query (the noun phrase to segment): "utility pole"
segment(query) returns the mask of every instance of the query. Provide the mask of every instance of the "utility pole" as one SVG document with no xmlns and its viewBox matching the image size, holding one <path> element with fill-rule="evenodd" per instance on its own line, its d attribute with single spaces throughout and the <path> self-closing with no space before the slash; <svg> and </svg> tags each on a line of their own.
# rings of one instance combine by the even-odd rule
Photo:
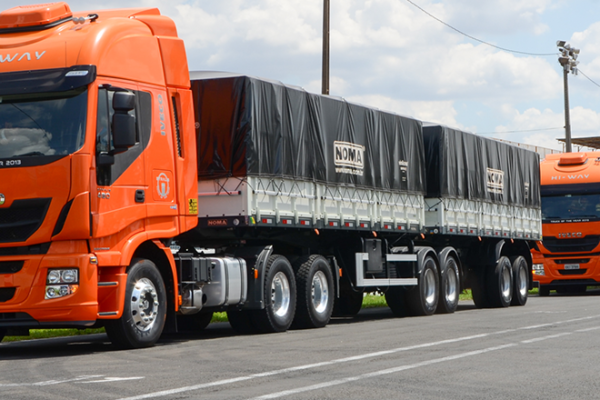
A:
<svg viewBox="0 0 600 400">
<path fill-rule="evenodd" d="M 329 51 L 330 21 L 330 0 L 324 0 L 323 21 L 323 35 L 322 68 L 322 95 L 329 95 Z"/>
<path fill-rule="evenodd" d="M 561 54 L 558 59 L 559 62 L 563 68 L 564 97 L 565 111 L 565 134 L 566 152 L 568 153 L 572 152 L 571 139 L 570 112 L 568 93 L 568 73 L 571 72 L 575 75 L 577 75 L 577 66 L 579 62 L 576 60 L 581 50 L 572 47 L 564 41 L 557 41 L 557 46 Z"/>
</svg>

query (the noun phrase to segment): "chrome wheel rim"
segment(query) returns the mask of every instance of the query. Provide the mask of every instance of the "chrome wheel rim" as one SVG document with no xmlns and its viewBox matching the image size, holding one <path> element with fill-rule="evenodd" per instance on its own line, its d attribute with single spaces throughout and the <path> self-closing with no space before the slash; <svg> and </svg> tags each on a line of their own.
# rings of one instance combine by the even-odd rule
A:
<svg viewBox="0 0 600 400">
<path fill-rule="evenodd" d="M 517 276 L 518 282 L 517 280 L 518 288 L 519 292 L 522 297 L 526 295 L 527 293 L 527 271 L 525 267 L 521 264 L 521 266 L 519 269 L 518 278 Z"/>
<path fill-rule="evenodd" d="M 505 265 L 503 269 L 502 270 L 500 278 L 500 287 L 502 297 L 509 302 L 511 298 L 511 273 L 510 268 Z"/>
<path fill-rule="evenodd" d="M 320 314 L 326 312 L 329 297 L 328 286 L 326 275 L 321 271 L 317 271 L 313 277 L 312 281 L 311 290 L 311 296 L 313 307 L 316 312 Z"/>
<path fill-rule="evenodd" d="M 280 317 L 284 317 L 288 312 L 290 306 L 291 298 L 290 300 L 291 294 L 289 281 L 286 275 L 282 272 L 277 272 L 274 277 L 272 282 L 271 289 L 271 299 L 272 307 L 274 314 Z"/>
<path fill-rule="evenodd" d="M 424 289 L 423 287 L 425 298 L 425 302 L 428 307 L 432 307 L 435 303 L 436 297 L 436 293 L 435 272 L 430 269 L 426 269 L 424 275 Z"/>
<path fill-rule="evenodd" d="M 135 325 L 140 331 L 148 331 L 154 326 L 158 312 L 159 305 L 156 288 L 151 280 L 147 278 L 143 278 L 136 282 L 131 295 L 131 315 Z"/>
<path fill-rule="evenodd" d="M 445 295 L 447 303 L 454 303 L 458 295 L 458 279 L 457 272 L 455 268 L 448 268 L 447 273 L 446 285 L 445 290 Z"/>
</svg>

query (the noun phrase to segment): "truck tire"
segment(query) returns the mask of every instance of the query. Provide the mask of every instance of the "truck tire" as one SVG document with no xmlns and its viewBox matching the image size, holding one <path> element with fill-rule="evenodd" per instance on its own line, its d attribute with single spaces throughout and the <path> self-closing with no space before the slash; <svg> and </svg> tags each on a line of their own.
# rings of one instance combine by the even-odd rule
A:
<svg viewBox="0 0 600 400">
<path fill-rule="evenodd" d="M 6 336 L 7 330 L 5 329 L 0 329 L 0 342 L 2 342 L 3 338 Z"/>
<path fill-rule="evenodd" d="M 441 313 L 454 313 L 458 306 L 460 290 L 460 280 L 458 266 L 455 257 L 447 257 L 446 264 L 445 273 L 440 276 L 440 292 L 438 306 L 436 312 Z"/>
<path fill-rule="evenodd" d="M 407 290 L 405 298 L 406 302 L 406 308 L 409 315 L 414 316 L 423 316 L 433 314 L 437 308 L 440 290 L 439 287 L 439 274 L 435 259 L 429 255 L 423 259 L 423 267 L 418 278 L 418 285 Z"/>
<path fill-rule="evenodd" d="M 330 319 L 333 309 L 333 275 L 329 264 L 325 258 L 319 255 L 312 255 L 297 261 L 296 277 L 297 295 L 298 295 L 296 313 L 291 327 L 298 329 L 317 328 L 326 326 Z"/>
<path fill-rule="evenodd" d="M 511 257 L 513 282 L 513 292 L 512 299 L 510 304 L 514 306 L 523 306 L 526 304 L 528 297 L 528 266 L 527 262 L 523 256 Z"/>
<path fill-rule="evenodd" d="M 213 312 L 201 312 L 191 315 L 177 315 L 177 326 L 179 332 L 188 332 L 195 333 L 199 332 L 203 330 L 209 325 L 211 321 L 213 316 Z"/>
<path fill-rule="evenodd" d="M 145 259 L 134 259 L 127 273 L 125 300 L 122 316 L 118 319 L 105 321 L 105 327 L 109 338 L 113 344 L 120 348 L 141 348 L 153 346 L 160 337 L 165 325 L 167 300 L 165 286 L 161 275 L 154 263 Z"/>
<path fill-rule="evenodd" d="M 512 265 L 509 258 L 505 256 L 501 256 L 496 263 L 494 268 L 487 276 L 487 292 L 490 304 L 490 306 L 496 308 L 507 307 L 511 304 L 513 293 L 513 282 Z"/>
<path fill-rule="evenodd" d="M 296 284 L 293 270 L 291 265 L 286 257 L 279 255 L 271 255 L 268 260 L 264 273 L 265 278 L 264 285 L 264 296 L 265 308 L 260 310 L 253 310 L 253 323 L 259 332 L 265 333 L 284 332 L 291 326 L 294 318 L 296 307 Z"/>
<path fill-rule="evenodd" d="M 402 287 L 389 287 L 385 294 L 385 298 L 388 306 L 396 317 L 402 318 L 407 316 L 405 297 L 406 293 L 405 289 Z"/>
<path fill-rule="evenodd" d="M 258 332 L 252 321 L 252 316 L 250 310 L 229 310 L 227 312 L 228 320 L 231 326 L 237 333 L 242 334 L 252 334 Z"/>
<path fill-rule="evenodd" d="M 486 273 L 487 267 L 484 265 L 478 267 L 474 272 L 474 277 L 473 281 L 471 285 L 472 297 L 476 308 L 486 308 L 490 307 L 489 299 L 486 295 Z"/>
<path fill-rule="evenodd" d="M 544 297 L 549 296 L 550 292 L 550 290 L 548 287 L 540 285 L 539 290 L 539 295 L 540 297 Z"/>
</svg>

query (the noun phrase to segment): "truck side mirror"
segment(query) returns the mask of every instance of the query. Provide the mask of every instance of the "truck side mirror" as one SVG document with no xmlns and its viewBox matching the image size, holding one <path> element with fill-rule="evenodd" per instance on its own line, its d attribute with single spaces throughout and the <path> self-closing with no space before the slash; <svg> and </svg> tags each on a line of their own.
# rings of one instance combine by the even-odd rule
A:
<svg viewBox="0 0 600 400">
<path fill-rule="evenodd" d="M 127 113 L 135 108 L 135 95 L 130 92 L 123 92 L 119 91 L 114 93 L 113 100 L 113 104 L 114 114 L 112 120 L 112 126 L 114 153 L 120 153 L 128 150 L 128 149 L 136 144 L 136 130 L 135 117 Z"/>
</svg>

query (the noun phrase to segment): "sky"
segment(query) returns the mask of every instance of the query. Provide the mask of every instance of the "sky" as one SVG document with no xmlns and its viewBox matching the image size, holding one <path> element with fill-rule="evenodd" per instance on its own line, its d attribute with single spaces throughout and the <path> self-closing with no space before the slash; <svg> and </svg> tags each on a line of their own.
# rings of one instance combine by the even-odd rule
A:
<svg viewBox="0 0 600 400">
<path fill-rule="evenodd" d="M 600 0 L 330 0 L 331 9 L 330 64 L 330 94 L 357 103 L 495 138 L 560 150 L 564 146 L 556 140 L 565 136 L 563 71 L 558 61 L 557 40 L 563 40 L 580 50 L 578 67 L 583 74 L 568 76 L 571 128 L 573 138 L 600 136 Z M 185 42 L 190 70 L 228 71 L 277 80 L 317 93 L 321 92 L 323 0 L 67 0 L 73 12 L 111 8 L 155 7 L 175 21 L 179 35 Z M 0 10 L 35 3 L 21 0 L 0 0 Z"/>
</svg>

